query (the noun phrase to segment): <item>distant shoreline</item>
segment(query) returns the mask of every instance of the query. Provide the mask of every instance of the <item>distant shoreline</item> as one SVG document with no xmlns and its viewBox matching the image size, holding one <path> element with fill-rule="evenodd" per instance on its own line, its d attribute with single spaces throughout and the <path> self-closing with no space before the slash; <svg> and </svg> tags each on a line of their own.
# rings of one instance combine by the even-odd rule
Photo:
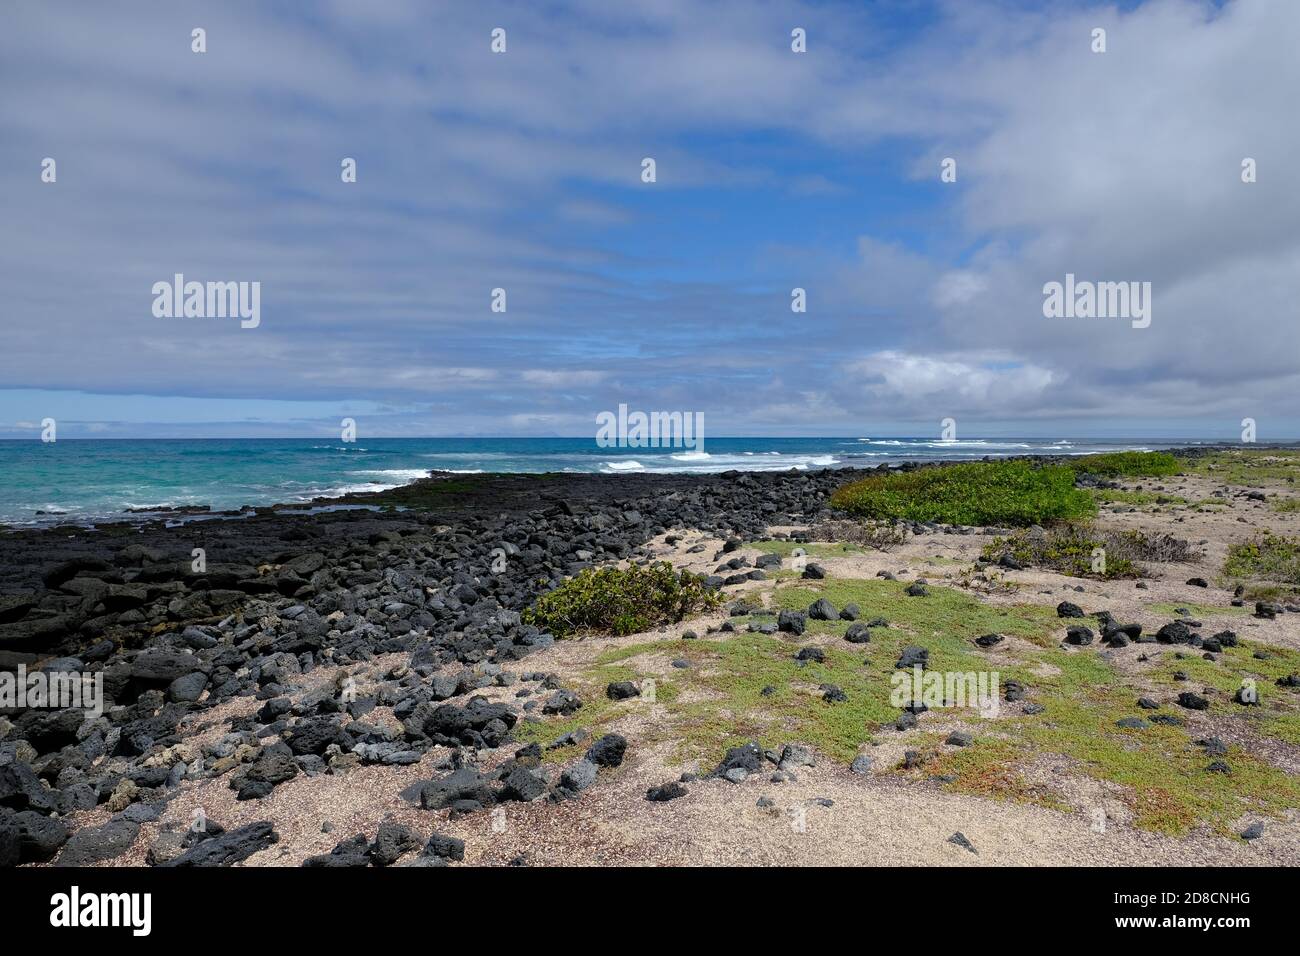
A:
<svg viewBox="0 0 1300 956">
<path fill-rule="evenodd" d="M 690 478 L 704 481 L 730 474 L 772 474 L 786 471 L 815 472 L 842 472 L 847 482 L 855 473 L 907 467 L 952 465 L 963 461 L 1000 460 L 1069 461 L 1074 455 L 1035 452 L 1021 455 L 997 454 L 951 458 L 896 457 L 870 466 L 841 464 L 780 470 L 739 468 L 708 472 L 672 471 L 657 472 L 633 471 L 612 473 L 596 472 L 535 472 L 509 471 L 468 473 L 430 468 L 428 474 L 380 489 L 355 491 L 340 495 L 318 495 L 305 500 L 276 502 L 232 508 L 214 508 L 210 505 L 144 507 L 127 509 L 110 518 L 96 518 L 80 521 L 70 515 L 67 521 L 54 520 L 33 524 L 0 523 L 0 533 L 11 534 L 65 530 L 103 530 L 115 528 L 169 527 L 207 521 L 237 521 L 259 515 L 274 514 L 289 517 L 310 517 L 317 514 L 354 510 L 374 511 L 423 506 L 426 490 L 438 495 L 449 483 L 474 484 L 487 489 L 500 481 L 520 478 L 548 482 L 551 489 L 558 489 L 566 482 L 578 479 L 611 482 L 612 488 L 633 478 Z M 1245 444 L 1224 442 L 1173 447 L 1162 449 L 1183 458 L 1193 458 L 1219 451 L 1248 447 L 1251 451 L 1300 449 L 1300 441 Z"/>
</svg>

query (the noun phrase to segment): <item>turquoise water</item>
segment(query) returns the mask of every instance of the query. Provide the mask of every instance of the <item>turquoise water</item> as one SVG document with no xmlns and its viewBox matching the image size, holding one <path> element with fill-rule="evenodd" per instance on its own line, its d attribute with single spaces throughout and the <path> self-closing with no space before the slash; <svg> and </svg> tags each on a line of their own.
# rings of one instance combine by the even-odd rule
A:
<svg viewBox="0 0 1300 956">
<path fill-rule="evenodd" d="M 917 459 L 958 459 L 1036 453 L 1079 454 L 1124 448 L 1161 448 L 1173 444 L 999 439 L 944 442 L 927 439 L 815 438 L 709 438 L 702 453 L 683 449 L 602 448 L 589 438 L 478 438 L 363 439 L 353 443 L 315 439 L 236 439 L 0 441 L 0 524 L 35 525 L 62 522 L 87 523 L 121 516 L 126 508 L 208 505 L 217 510 L 307 501 L 314 497 L 385 489 L 410 482 L 434 469 L 459 472 L 709 473 L 730 470 L 776 470 L 875 465 L 885 461 Z"/>
</svg>

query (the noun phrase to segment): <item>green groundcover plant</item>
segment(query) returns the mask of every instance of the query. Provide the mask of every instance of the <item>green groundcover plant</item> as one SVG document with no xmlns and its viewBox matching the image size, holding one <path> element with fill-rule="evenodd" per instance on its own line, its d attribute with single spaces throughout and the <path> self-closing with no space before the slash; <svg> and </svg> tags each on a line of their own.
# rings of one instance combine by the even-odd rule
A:
<svg viewBox="0 0 1300 956">
<path fill-rule="evenodd" d="M 928 521 L 971 526 L 1005 525 L 1020 526 L 1087 517 L 1096 512 L 1092 495 L 1074 486 L 1074 470 L 1065 466 L 1043 467 L 1023 460 L 968 463 L 873 475 L 840 487 L 832 495 L 832 505 L 859 518 Z"/>
<path fill-rule="evenodd" d="M 1164 452 L 1145 452 L 1127 451 L 1085 456 L 1071 460 L 1068 466 L 1077 471 L 1108 477 L 1165 477 L 1178 474 L 1182 467 L 1174 455 Z"/>
<path fill-rule="evenodd" d="M 1277 535 L 1265 531 L 1252 541 L 1235 544 L 1230 547 L 1224 567 L 1225 574 L 1235 578 L 1256 579 L 1300 586 L 1300 539 Z"/>
<path fill-rule="evenodd" d="M 721 596 L 705 587 L 703 576 L 676 571 L 669 562 L 657 562 L 644 567 L 586 569 L 539 598 L 522 616 L 524 621 L 561 638 L 585 632 L 623 635 L 641 632 L 661 624 L 679 622 L 691 613 L 716 608 L 721 602 Z"/>
</svg>

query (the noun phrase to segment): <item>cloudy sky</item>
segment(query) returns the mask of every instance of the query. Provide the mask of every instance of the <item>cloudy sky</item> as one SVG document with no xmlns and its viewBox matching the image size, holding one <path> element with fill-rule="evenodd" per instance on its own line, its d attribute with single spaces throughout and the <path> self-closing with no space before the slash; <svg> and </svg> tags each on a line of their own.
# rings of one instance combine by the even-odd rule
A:
<svg viewBox="0 0 1300 956">
<path fill-rule="evenodd" d="M 336 434 L 340 416 L 355 416 L 369 435 L 590 435 L 598 412 L 618 406 L 704 412 L 712 435 L 928 434 L 952 416 L 964 434 L 1235 437 L 1245 416 L 1258 420 L 1260 439 L 1300 436 L 1300 191 L 1297 187 L 1300 4 L 1289 0 L 1154 0 L 1124 3 L 903 0 L 873 4 L 670 0 L 519 3 L 340 0 L 311 4 L 8 0 L 0 33 L 0 342 L 0 437 L 32 437 L 42 417 L 58 418 L 61 436 Z M 261 326 L 244 330 L 235 319 L 155 318 L 151 286 L 180 272 L 192 280 L 261 282 Z M 1045 318 L 1042 286 L 1070 273 L 1082 280 L 1151 282 L 1152 320 Z M 357 183 L 341 182 L 342 158 L 356 158 Z M 943 158 L 957 160 L 957 182 L 940 182 Z M 806 289 L 807 312 L 790 311 L 794 287 Z M 206 30 L 207 53 L 191 52 L 193 28 Z M 1243 158 L 1257 161 L 1257 183 L 1242 183 Z M 791 51 L 792 29 L 806 30 L 807 53 Z M 507 312 L 491 311 L 492 289 L 506 289 Z M 642 158 L 655 158 L 657 182 L 642 182 Z M 57 182 L 41 182 L 44 158 L 57 161 Z M 506 53 L 489 48 L 496 27 L 506 30 Z M 1092 52 L 1094 28 L 1106 30 L 1106 53 Z"/>
</svg>

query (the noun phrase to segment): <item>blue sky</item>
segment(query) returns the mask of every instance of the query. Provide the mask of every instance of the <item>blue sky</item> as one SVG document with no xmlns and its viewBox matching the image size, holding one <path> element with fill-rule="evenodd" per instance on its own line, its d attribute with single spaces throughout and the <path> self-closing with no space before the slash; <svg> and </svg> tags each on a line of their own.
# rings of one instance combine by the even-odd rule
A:
<svg viewBox="0 0 1300 956">
<path fill-rule="evenodd" d="M 1262 439 L 1298 437 L 1300 204 L 1288 167 L 1300 144 L 1292 115 L 1300 5 L 1266 0 L 1087 3 L 907 0 L 892 3 L 778 2 L 517 3 L 323 2 L 310 8 L 256 3 L 16 3 L 0 36 L 0 207 L 6 211 L 0 259 L 0 437 L 35 438 L 42 418 L 56 417 L 62 436 L 332 435 L 348 415 L 369 435 L 587 435 L 601 410 L 629 407 L 704 412 L 712 434 L 927 434 L 953 416 L 964 434 L 1230 437 L 1252 416 Z M 262 323 L 153 317 L 151 286 L 179 271 L 194 280 L 261 282 Z M 1044 318 L 1042 286 L 1069 273 L 1097 281 L 1151 282 L 1153 322 Z M 358 160 L 358 182 L 340 182 L 341 158 Z M 507 313 L 489 311 L 491 289 L 507 289 Z M 957 159 L 957 183 L 939 181 L 942 158 Z M 790 312 L 793 287 L 807 289 L 808 312 Z M 490 52 L 492 28 L 507 29 L 507 52 Z M 657 182 L 639 180 L 644 156 L 656 158 Z M 807 53 L 790 50 L 792 28 L 807 30 Z M 1257 182 L 1241 182 L 1242 158 L 1258 161 Z M 207 53 L 191 52 L 193 28 L 207 30 Z M 57 160 L 57 182 L 40 181 L 43 158 Z M 1107 52 L 1091 51 L 1093 29 L 1106 29 Z"/>
</svg>

